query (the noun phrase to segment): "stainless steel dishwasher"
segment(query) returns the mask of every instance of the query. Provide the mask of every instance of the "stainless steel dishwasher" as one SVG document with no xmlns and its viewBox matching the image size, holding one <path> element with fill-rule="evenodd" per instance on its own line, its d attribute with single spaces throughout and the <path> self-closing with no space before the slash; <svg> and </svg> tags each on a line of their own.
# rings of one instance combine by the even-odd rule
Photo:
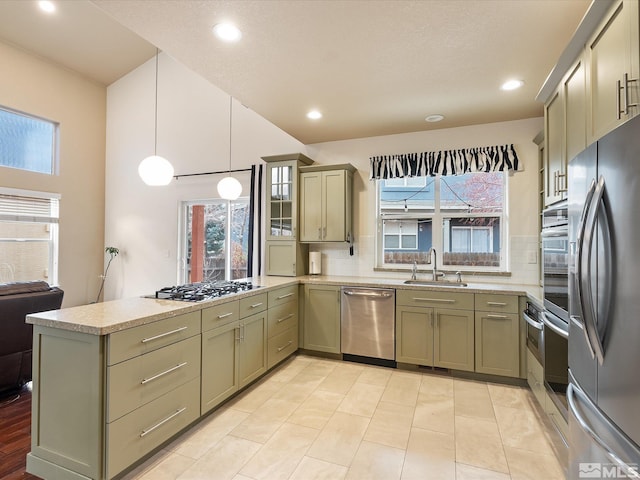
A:
<svg viewBox="0 0 640 480">
<path fill-rule="evenodd" d="M 341 287 L 341 351 L 345 360 L 350 360 L 395 367 L 395 290 L 391 289 L 351 287 Z"/>
</svg>

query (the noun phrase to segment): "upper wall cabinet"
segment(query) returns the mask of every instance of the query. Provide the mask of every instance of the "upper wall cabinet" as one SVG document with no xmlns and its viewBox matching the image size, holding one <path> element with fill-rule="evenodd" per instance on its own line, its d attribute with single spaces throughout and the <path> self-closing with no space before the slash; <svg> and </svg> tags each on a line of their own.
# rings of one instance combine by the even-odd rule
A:
<svg viewBox="0 0 640 480">
<path fill-rule="evenodd" d="M 556 202 L 562 199 L 565 191 L 564 186 L 566 167 L 566 158 L 564 153 L 565 135 L 565 122 L 564 124 L 565 111 L 563 97 L 561 89 L 558 89 L 549 101 L 545 106 L 545 139 L 546 143 L 545 154 L 544 179 L 545 187 L 544 205 L 547 206 Z"/>
<path fill-rule="evenodd" d="M 585 113 L 586 109 L 585 88 L 585 71 L 583 59 L 579 58 L 562 80 L 560 85 L 545 105 L 545 135 L 544 162 L 544 207 L 566 198 L 567 194 L 567 179 L 566 175 L 568 162 L 586 147 L 586 128 Z"/>
<path fill-rule="evenodd" d="M 267 275 L 294 276 L 305 274 L 308 245 L 300 245 L 298 232 L 299 172 L 300 167 L 312 164 L 313 160 L 300 153 L 262 157 L 267 162 L 266 179 L 266 190 L 265 265 Z"/>
<path fill-rule="evenodd" d="M 587 85 L 589 106 L 588 117 L 589 121 L 588 142 L 592 143 L 630 118 L 638 113 L 639 65 L 640 52 L 639 37 L 639 17 L 637 0 L 617 0 L 586 44 L 586 58 L 588 65 Z"/>
<path fill-rule="evenodd" d="M 568 163 L 587 146 L 635 115 L 640 111 L 638 104 L 640 84 L 639 76 L 640 50 L 639 28 L 640 20 L 637 0 L 594 1 L 539 94 L 538 99 L 545 102 L 545 134 L 543 175 L 544 191 L 544 207 L 566 198 L 566 175 Z"/>
<path fill-rule="evenodd" d="M 296 240 L 297 235 L 298 207 L 298 168 L 303 165 L 310 165 L 314 161 L 302 154 L 291 154 L 266 157 L 262 158 L 267 162 L 266 179 L 267 186 L 266 225 L 266 240 Z"/>
<path fill-rule="evenodd" d="M 325 165 L 300 167 L 301 204 L 300 211 L 300 242 L 340 242 L 349 241 L 352 237 L 352 187 L 354 167 L 349 164 L 341 165 Z"/>
</svg>

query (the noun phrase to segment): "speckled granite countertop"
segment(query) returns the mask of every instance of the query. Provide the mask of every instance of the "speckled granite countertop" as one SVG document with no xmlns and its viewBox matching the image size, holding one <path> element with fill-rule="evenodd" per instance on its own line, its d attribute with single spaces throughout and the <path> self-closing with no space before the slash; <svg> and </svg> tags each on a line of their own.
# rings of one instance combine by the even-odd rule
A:
<svg viewBox="0 0 640 480">
<path fill-rule="evenodd" d="M 301 283 L 329 285 L 411 289 L 422 290 L 443 290 L 472 293 L 512 294 L 531 297 L 541 303 L 541 290 L 539 286 L 531 285 L 468 283 L 468 287 L 410 285 L 404 284 L 404 279 L 372 278 L 344 276 L 319 276 L 281 277 L 264 276 L 251 278 L 254 285 L 261 287 L 252 290 L 230 295 L 220 298 L 199 302 L 187 302 L 141 297 L 134 297 L 27 315 L 27 322 L 36 325 L 74 331 L 96 335 L 105 335 L 182 314 L 203 309 L 208 307 L 262 293 L 268 289 Z"/>
</svg>

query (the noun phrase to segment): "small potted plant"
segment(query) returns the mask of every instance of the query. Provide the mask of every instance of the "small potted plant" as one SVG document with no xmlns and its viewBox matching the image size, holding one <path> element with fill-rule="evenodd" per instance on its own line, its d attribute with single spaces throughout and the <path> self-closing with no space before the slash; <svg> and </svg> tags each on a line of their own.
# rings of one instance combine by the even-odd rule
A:
<svg viewBox="0 0 640 480">
<path fill-rule="evenodd" d="M 99 291 L 97 295 L 96 300 L 94 303 L 98 303 L 100 299 L 100 296 L 102 293 L 107 276 L 110 265 L 113 260 L 119 253 L 119 249 L 115 247 L 106 247 L 105 252 L 110 256 L 105 269 L 104 274 L 100 275 L 101 283 Z"/>
</svg>

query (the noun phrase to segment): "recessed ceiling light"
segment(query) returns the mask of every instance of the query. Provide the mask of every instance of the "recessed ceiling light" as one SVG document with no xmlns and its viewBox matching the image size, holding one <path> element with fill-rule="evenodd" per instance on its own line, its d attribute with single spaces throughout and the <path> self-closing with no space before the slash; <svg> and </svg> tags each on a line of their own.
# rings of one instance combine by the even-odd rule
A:
<svg viewBox="0 0 640 480">
<path fill-rule="evenodd" d="M 307 113 L 307 118 L 315 120 L 322 118 L 322 113 L 317 110 L 312 110 Z"/>
<path fill-rule="evenodd" d="M 46 0 L 42 0 L 38 2 L 38 4 L 39 8 L 43 11 L 47 13 L 52 13 L 56 10 L 56 6 L 55 5 L 52 1 Z"/>
<path fill-rule="evenodd" d="M 440 122 L 441 121 L 445 118 L 443 115 L 439 114 L 431 114 L 433 115 L 428 115 L 425 119 L 425 121 L 432 123 Z"/>
<path fill-rule="evenodd" d="M 234 25 L 230 23 L 220 23 L 213 26 L 213 33 L 221 40 L 227 42 L 235 42 L 239 40 L 242 35 L 239 29 Z"/>
<path fill-rule="evenodd" d="M 524 82 L 521 80 L 510 80 L 501 85 L 501 89 L 507 91 L 518 89 L 524 85 Z"/>
</svg>

